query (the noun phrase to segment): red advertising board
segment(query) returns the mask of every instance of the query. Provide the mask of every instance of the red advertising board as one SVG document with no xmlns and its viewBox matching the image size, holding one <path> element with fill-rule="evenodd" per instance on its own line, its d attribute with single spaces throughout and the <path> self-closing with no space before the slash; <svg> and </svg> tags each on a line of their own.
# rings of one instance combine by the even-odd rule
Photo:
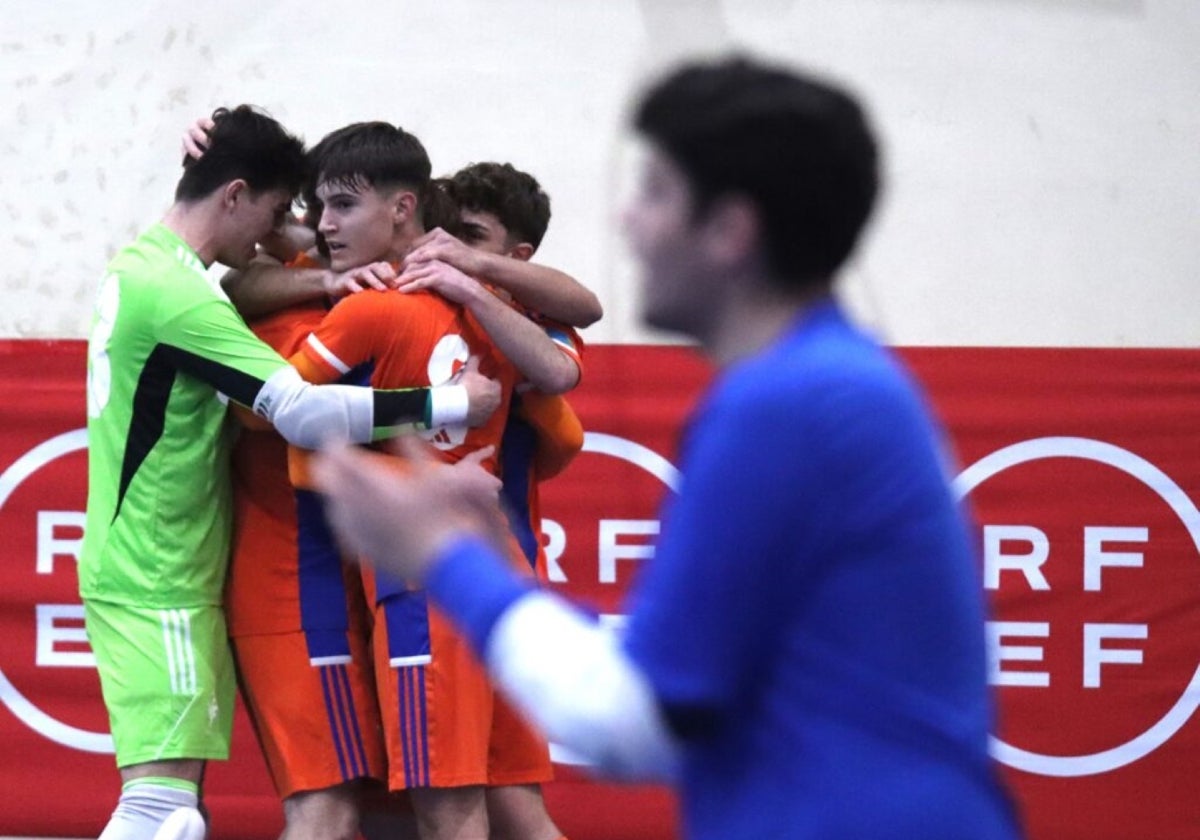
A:
<svg viewBox="0 0 1200 840">
<path fill-rule="evenodd" d="M 1200 695 L 1200 468 L 1192 431 L 1200 426 L 1200 355 L 1190 351 L 910 348 L 898 351 L 925 386 L 949 433 L 948 470 L 976 518 L 982 582 L 991 600 L 991 675 L 1000 709 L 992 746 L 1034 840 L 1192 837 L 1200 821 L 1200 801 L 1188 790 L 1200 770 L 1200 728 L 1192 720 Z M 0 529 L 5 561 L 0 567 L 0 784 L 0 834 L 94 836 L 106 820 L 118 788 L 97 681 L 83 633 L 74 566 L 82 531 L 86 473 L 82 342 L 0 341 Z M 588 432 L 585 450 L 565 474 L 544 485 L 543 511 L 554 586 L 608 614 L 619 614 L 622 594 L 653 549 L 658 502 L 678 481 L 674 448 L 691 406 L 713 374 L 691 351 L 666 347 L 600 346 L 589 348 L 586 380 L 572 398 Z M 574 838 L 667 838 L 677 833 L 672 797 L 660 788 L 601 785 L 574 768 L 562 767 L 561 779 L 547 788 L 548 805 L 564 830 Z M 212 765 L 205 788 L 216 838 L 264 838 L 277 835 L 282 818 L 245 718 L 239 711 L 232 761 Z"/>
</svg>

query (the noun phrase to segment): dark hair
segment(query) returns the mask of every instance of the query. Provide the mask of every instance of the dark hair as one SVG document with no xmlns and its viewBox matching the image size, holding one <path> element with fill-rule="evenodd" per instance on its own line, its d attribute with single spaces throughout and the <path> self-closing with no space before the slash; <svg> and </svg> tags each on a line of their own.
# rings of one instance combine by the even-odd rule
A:
<svg viewBox="0 0 1200 840">
<path fill-rule="evenodd" d="M 376 121 L 355 123 L 336 130 L 325 136 L 309 153 L 310 186 L 313 191 L 319 182 L 334 182 L 356 187 L 367 186 L 378 188 L 405 186 L 417 190 L 419 198 L 430 180 L 431 164 L 426 150 L 417 138 L 398 126 Z"/>
<path fill-rule="evenodd" d="M 534 177 L 506 163 L 485 162 L 469 164 L 450 178 L 452 195 L 461 209 L 494 214 L 512 238 L 519 242 L 529 242 L 536 250 L 544 236 L 551 214 L 549 198 Z"/>
<path fill-rule="evenodd" d="M 202 158 L 184 158 L 184 170 L 175 192 L 176 201 L 192 201 L 204 198 L 223 185 L 237 179 L 245 180 L 252 191 L 259 192 L 282 188 L 294 194 L 299 190 L 305 176 L 305 155 L 302 141 L 289 133 L 274 119 L 250 105 L 240 105 L 232 110 L 221 108 L 212 114 L 214 125 L 208 132 L 208 144 Z"/>
<path fill-rule="evenodd" d="M 436 178 L 429 181 L 421 202 L 421 216 L 424 229 L 429 230 L 440 227 L 451 235 L 461 239 L 464 235 L 459 205 L 454 197 L 453 186 L 450 178 Z"/>
<path fill-rule="evenodd" d="M 698 215 L 706 211 L 717 197 L 741 194 L 756 204 L 764 229 L 765 251 L 772 273 L 782 282 L 802 285 L 828 282 L 851 253 L 871 211 L 878 190 L 877 147 L 863 110 L 849 94 L 831 85 L 793 71 L 736 55 L 711 63 L 688 63 L 646 91 L 635 111 L 635 127 L 662 150 L 682 169 L 690 183 Z"/>
</svg>

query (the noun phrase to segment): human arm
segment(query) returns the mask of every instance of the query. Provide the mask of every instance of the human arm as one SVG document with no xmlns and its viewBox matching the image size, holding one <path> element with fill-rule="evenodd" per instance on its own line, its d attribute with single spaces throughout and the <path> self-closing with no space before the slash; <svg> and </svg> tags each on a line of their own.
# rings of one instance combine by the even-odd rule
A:
<svg viewBox="0 0 1200 840">
<path fill-rule="evenodd" d="M 596 295 L 571 276 L 551 267 L 508 256 L 474 249 L 438 227 L 417 241 L 405 260 L 404 269 L 436 260 L 448 263 L 466 274 L 503 289 L 522 305 L 568 325 L 579 328 L 590 326 L 602 317 L 603 309 Z M 405 281 L 405 271 L 400 278 Z"/>
<path fill-rule="evenodd" d="M 579 365 L 574 357 L 562 351 L 540 326 L 514 309 L 474 279 L 448 263 L 434 260 L 406 269 L 402 276 L 421 283 L 421 287 L 437 292 L 446 298 L 462 305 L 471 313 L 504 355 L 536 389 L 549 394 L 562 393 L 574 387 L 579 381 Z"/>
<path fill-rule="evenodd" d="M 260 254 L 245 270 L 230 270 L 221 280 L 223 289 L 244 318 L 251 319 L 289 307 L 320 299 L 336 300 L 369 288 L 381 290 L 396 287 L 397 277 L 395 270 L 387 262 L 378 262 L 340 272 L 319 266 L 299 267 L 287 266 L 268 256 Z"/>
<path fill-rule="evenodd" d="M 415 441 L 400 444 L 415 468 L 401 477 L 378 466 L 363 454 L 338 447 L 319 454 L 313 468 L 318 487 L 325 495 L 331 522 L 346 547 L 415 583 L 422 583 L 466 633 L 500 688 L 546 735 L 609 774 L 623 778 L 670 779 L 677 763 L 677 746 L 666 727 L 651 688 L 613 635 L 554 595 L 533 590 L 527 581 L 513 573 L 501 555 L 478 537 L 463 540 L 463 533 L 485 535 L 495 492 L 480 491 L 460 469 L 427 463 Z M 361 505 L 361 498 L 373 498 L 372 506 Z"/>
<path fill-rule="evenodd" d="M 528 391 L 520 395 L 519 410 L 520 417 L 534 430 L 536 445 L 533 455 L 534 478 L 538 481 L 544 481 L 561 473 L 582 449 L 585 441 L 585 433 L 579 418 L 565 398 L 560 395 L 548 395 L 535 391 Z"/>
<path fill-rule="evenodd" d="M 285 438 L 299 445 L 314 447 L 327 437 L 368 443 L 397 427 L 455 425 L 469 421 L 473 413 L 493 411 L 500 400 L 499 385 L 469 370 L 459 380 L 440 387 L 385 391 L 341 386 L 318 388 L 308 384 L 275 352 L 254 335 L 228 303 L 216 297 L 202 276 L 192 282 L 176 284 L 172 294 L 155 303 L 161 313 L 155 332 L 161 358 L 168 367 L 207 382 L 235 403 L 245 406 L 272 423 Z"/>
</svg>

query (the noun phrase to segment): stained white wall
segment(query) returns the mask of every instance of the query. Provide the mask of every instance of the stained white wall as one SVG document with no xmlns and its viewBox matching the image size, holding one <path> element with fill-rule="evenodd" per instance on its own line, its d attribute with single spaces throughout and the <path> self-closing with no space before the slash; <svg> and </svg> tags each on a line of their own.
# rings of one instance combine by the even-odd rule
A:
<svg viewBox="0 0 1200 840">
<path fill-rule="evenodd" d="M 635 285 L 612 224 L 631 157 L 620 125 L 631 93 L 646 74 L 683 52 L 741 46 L 827 72 L 846 81 L 868 98 L 886 143 L 889 189 L 868 243 L 845 279 L 845 296 L 860 315 L 897 344 L 1191 346 L 1200 336 L 1194 304 L 1200 292 L 1200 2 L 1189 0 L 353 0 L 322 4 L 257 0 L 113 0 L 0 0 L 0 176 L 0 245 L 8 256 L 0 275 L 0 337 L 84 337 L 94 285 L 107 258 L 166 208 L 178 169 L 178 136 L 186 122 L 220 104 L 258 103 L 311 141 L 349 120 L 384 119 L 402 124 L 423 138 L 440 173 L 474 160 L 506 159 L 537 174 L 554 199 L 554 219 L 540 258 L 576 274 L 600 293 L 609 314 L 584 336 L 592 342 L 661 341 L 637 326 Z"/>
</svg>

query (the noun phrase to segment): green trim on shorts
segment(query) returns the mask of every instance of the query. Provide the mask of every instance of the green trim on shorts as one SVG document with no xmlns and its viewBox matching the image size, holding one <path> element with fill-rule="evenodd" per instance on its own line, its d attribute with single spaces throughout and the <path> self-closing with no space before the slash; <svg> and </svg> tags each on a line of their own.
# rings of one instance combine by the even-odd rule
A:
<svg viewBox="0 0 1200 840">
<path fill-rule="evenodd" d="M 147 776 L 130 780 L 124 783 L 121 789 L 123 793 L 136 786 L 143 785 L 153 785 L 183 791 L 199 796 L 199 786 L 195 783 L 175 777 L 157 776 Z"/>
<path fill-rule="evenodd" d="M 170 759 L 223 760 L 229 756 L 236 682 L 222 608 L 209 605 L 168 609 L 146 608 L 84 599 L 86 629 L 95 657 L 116 750 L 118 768 Z"/>
</svg>

